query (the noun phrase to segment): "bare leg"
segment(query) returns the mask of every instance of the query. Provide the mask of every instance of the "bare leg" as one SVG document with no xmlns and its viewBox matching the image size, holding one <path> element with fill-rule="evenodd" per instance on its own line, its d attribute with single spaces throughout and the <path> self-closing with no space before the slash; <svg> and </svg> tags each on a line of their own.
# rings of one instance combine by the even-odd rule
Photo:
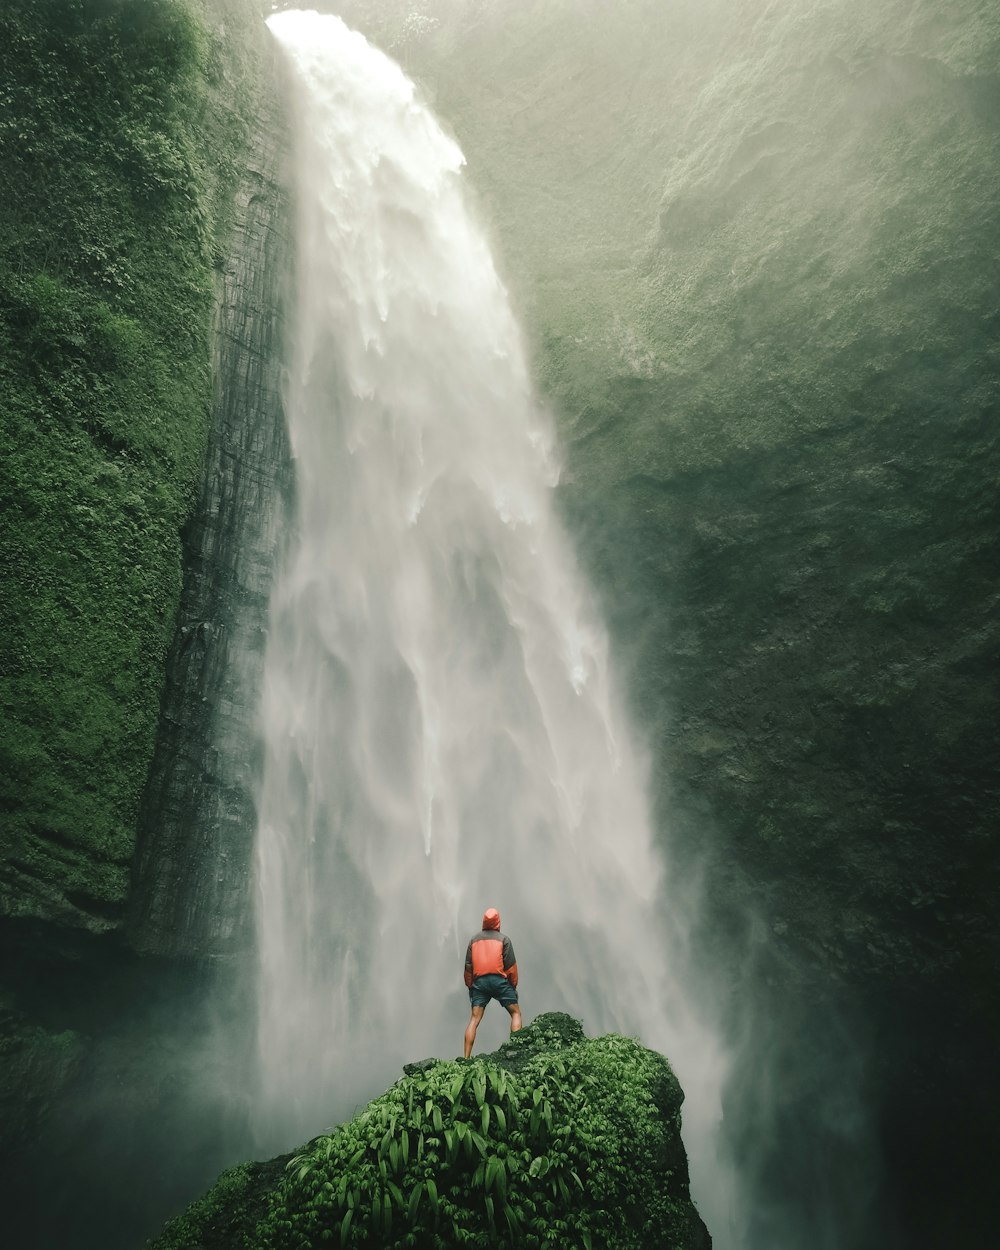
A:
<svg viewBox="0 0 1000 1250">
<path fill-rule="evenodd" d="M 471 1018 L 465 1032 L 464 1041 L 464 1058 L 470 1058 L 474 1044 L 479 1023 L 484 1015 L 485 1007 L 472 1007 L 471 1012 Z"/>
<path fill-rule="evenodd" d="M 520 1009 L 518 1004 L 508 1004 L 506 1006 L 511 1018 L 511 1033 L 518 1031 L 522 1028 L 522 1021 Z"/>
</svg>

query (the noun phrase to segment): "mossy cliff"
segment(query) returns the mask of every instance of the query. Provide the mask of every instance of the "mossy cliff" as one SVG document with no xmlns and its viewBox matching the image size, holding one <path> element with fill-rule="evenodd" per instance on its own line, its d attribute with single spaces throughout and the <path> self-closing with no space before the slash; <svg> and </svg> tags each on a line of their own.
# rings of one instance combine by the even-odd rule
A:
<svg viewBox="0 0 1000 1250">
<path fill-rule="evenodd" d="M 2 463 L 4 593 L 0 621 L 5 644 L 0 683 L 0 801 L 3 811 L 0 913 L 100 932 L 118 925 L 124 915 L 139 807 L 157 731 L 166 652 L 173 635 L 182 583 L 182 536 L 202 481 L 213 393 L 213 314 L 230 251 L 238 191 L 254 141 L 255 97 L 264 76 L 265 36 L 252 0 L 147 0 L 11 0 L 0 15 L 0 153 L 6 188 L 0 208 L 0 381 L 4 396 Z"/>
<path fill-rule="evenodd" d="M 218 1090 L 238 1058 L 192 1057 L 222 990 L 202 966 L 161 958 L 215 953 L 245 920 L 242 888 L 252 821 L 245 789 L 253 738 L 247 727 L 287 456 L 277 390 L 279 301 L 285 205 L 275 168 L 281 153 L 273 52 L 256 0 L 11 0 L 0 8 L 0 374 L 0 465 L 3 657 L 0 664 L 0 1137 L 7 1221 L 19 1246 L 134 1244 L 232 1156 Z M 183 1137 L 170 1165 L 151 1176 L 134 1144 L 141 1138 L 168 1152 Z M 237 678 L 246 691 L 243 720 L 230 688 Z M 55 1190 L 41 1178 L 56 1165 L 65 1179 Z M 178 901 L 189 873 L 203 884 Z M 246 670 L 232 672 L 233 649 L 246 657 Z"/>
<path fill-rule="evenodd" d="M 654 745 L 656 796 L 680 874 L 687 861 L 707 884 L 694 940 L 738 1051 L 725 1119 L 757 1195 L 755 1244 L 797 1243 L 766 1221 L 781 1209 L 814 1241 L 820 1206 L 838 1219 L 835 1244 L 922 1247 L 993 1244 L 992 1173 L 1000 1105 L 992 1070 L 1000 1041 L 997 686 L 998 394 L 1000 11 L 985 0 L 747 0 L 346 0 L 333 6 L 367 29 L 420 79 L 464 148 L 567 450 L 560 498 L 606 606 L 637 711 Z M 282 451 L 273 427 L 238 430 L 212 367 L 230 370 L 272 409 L 273 380 L 220 348 L 246 330 L 232 258 L 235 234 L 269 236 L 281 199 L 254 144 L 270 62 L 253 0 L 6 0 L 0 13 L 0 386 L 3 390 L 0 753 L 4 1178 L 34 1223 L 17 1244 L 110 1244 L 146 1227 L 172 1184 L 178 1206 L 206 1169 L 195 1135 L 225 1118 L 179 1070 L 201 992 L 185 964 L 153 972 L 157 953 L 193 960 L 241 949 L 252 742 L 225 685 L 228 638 L 254 656 L 230 609 L 266 598 L 267 558 L 236 565 L 234 465 Z M 854 1129 L 870 1113 L 896 1229 L 871 1233 L 865 1194 L 880 1183 Z M 275 487 L 256 466 L 244 479 L 262 489 L 256 549 L 266 557 Z M 195 1066 L 204 1091 L 220 1088 L 235 1058 Z"/>
<path fill-rule="evenodd" d="M 633 1041 L 614 1035 L 586 1041 L 577 1022 L 558 1012 L 541 1016 L 493 1054 L 476 1060 L 409 1064 L 405 1076 L 346 1124 L 309 1142 L 295 1157 L 230 1169 L 206 1196 L 169 1224 L 149 1250 L 301 1250 L 328 1245 L 435 1250 L 470 1244 L 664 1250 L 708 1250 L 711 1241 L 689 1197 L 686 1158 L 679 1134 L 682 1093 L 667 1061 Z"/>
<path fill-rule="evenodd" d="M 994 176 L 1000 162 L 1000 8 L 980 0 L 757 0 L 736 6 L 719 0 L 548 0 L 406 3 L 348 0 L 348 15 L 393 48 L 455 131 L 499 243 L 500 265 L 527 320 L 538 376 L 559 417 L 567 461 L 559 496 L 603 599 L 639 714 L 655 746 L 658 807 L 678 868 L 687 860 L 706 887 L 697 946 L 719 975 L 745 1065 L 729 1092 L 726 1120 L 747 1125 L 745 1161 L 807 1227 L 845 1164 L 835 1219 L 857 1209 L 871 1170 L 842 1150 L 840 1095 L 853 1080 L 871 1116 L 905 1246 L 991 1241 L 989 1161 L 997 1156 L 1000 1085 L 989 1076 L 1000 1041 L 998 888 L 1000 615 L 997 611 L 1000 217 Z M 800 1141 L 768 1164 L 763 1140 Z M 808 1145 L 825 1122 L 828 1158 Z M 810 1119 L 796 1138 L 794 1101 Z M 762 1244 L 783 1239 L 765 1225 Z"/>
</svg>

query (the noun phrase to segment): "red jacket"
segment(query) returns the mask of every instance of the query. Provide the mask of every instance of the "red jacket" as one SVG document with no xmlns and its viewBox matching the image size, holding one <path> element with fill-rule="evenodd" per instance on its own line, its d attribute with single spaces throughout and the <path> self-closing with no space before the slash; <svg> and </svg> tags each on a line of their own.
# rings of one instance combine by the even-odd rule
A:
<svg viewBox="0 0 1000 1250">
<path fill-rule="evenodd" d="M 490 974 L 498 974 L 506 977 L 515 988 L 518 983 L 518 972 L 513 948 L 509 938 L 499 931 L 500 917 L 496 909 L 489 908 L 483 916 L 483 930 L 471 938 L 467 947 L 464 976 L 466 986 L 470 988 L 477 977 Z"/>
</svg>

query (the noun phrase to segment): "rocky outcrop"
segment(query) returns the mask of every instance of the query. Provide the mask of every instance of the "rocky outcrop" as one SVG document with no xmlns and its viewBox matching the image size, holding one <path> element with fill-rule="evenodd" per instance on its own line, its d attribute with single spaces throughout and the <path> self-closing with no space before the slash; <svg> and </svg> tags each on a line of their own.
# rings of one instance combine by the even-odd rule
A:
<svg viewBox="0 0 1000 1250">
<path fill-rule="evenodd" d="M 403 1078 L 334 1133 L 313 1139 L 295 1157 L 230 1169 L 206 1196 L 169 1224 L 149 1250 L 273 1250 L 323 1246 L 333 1240 L 352 1247 L 454 1246 L 492 1241 L 534 1247 L 574 1244 L 632 1250 L 710 1250 L 711 1241 L 689 1195 L 686 1158 L 679 1130 L 683 1094 L 665 1058 L 615 1034 L 587 1041 L 578 1022 L 558 1012 L 542 1015 L 493 1054 L 475 1060 L 408 1064 Z"/>
</svg>

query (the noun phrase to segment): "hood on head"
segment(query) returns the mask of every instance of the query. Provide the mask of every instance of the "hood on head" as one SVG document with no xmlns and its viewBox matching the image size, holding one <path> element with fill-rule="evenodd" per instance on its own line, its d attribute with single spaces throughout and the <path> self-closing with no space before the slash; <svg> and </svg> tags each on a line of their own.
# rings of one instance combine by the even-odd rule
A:
<svg viewBox="0 0 1000 1250">
<path fill-rule="evenodd" d="M 494 908 L 488 908 L 484 914 L 482 923 L 484 930 L 499 930 L 500 926 L 500 916 L 498 911 Z"/>
</svg>

